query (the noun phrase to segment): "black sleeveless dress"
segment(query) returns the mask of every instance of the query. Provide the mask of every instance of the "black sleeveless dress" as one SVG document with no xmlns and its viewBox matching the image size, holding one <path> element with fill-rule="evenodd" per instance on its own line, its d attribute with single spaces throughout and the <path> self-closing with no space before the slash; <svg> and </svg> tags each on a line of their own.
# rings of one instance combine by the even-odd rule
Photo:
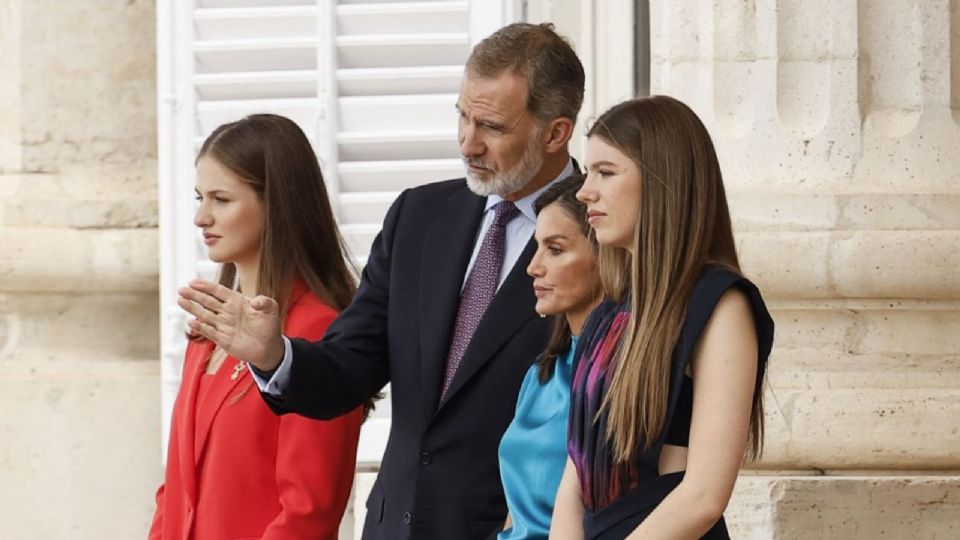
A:
<svg viewBox="0 0 960 540">
<path fill-rule="evenodd" d="M 687 446 L 692 410 L 692 380 L 685 373 L 697 342 L 720 297 L 733 286 L 745 292 L 752 308 L 758 341 L 758 366 L 755 392 L 760 392 L 767 359 L 772 346 L 774 325 L 758 290 L 750 281 L 723 267 L 711 265 L 705 267 L 694 288 L 687 306 L 684 324 L 673 352 L 666 422 L 662 434 L 647 451 L 639 451 L 631 464 L 615 464 L 605 438 L 606 414 L 595 420 L 613 372 L 612 358 L 629 317 L 629 303 L 604 302 L 591 315 L 582 332 L 577 354 L 579 358 L 572 386 L 570 422 L 568 433 L 568 452 L 577 470 L 585 506 L 584 531 L 586 539 L 622 539 L 632 532 L 683 479 L 684 472 L 659 475 L 659 457 L 664 444 Z M 722 517 L 703 538 L 712 539 L 729 539 Z"/>
</svg>

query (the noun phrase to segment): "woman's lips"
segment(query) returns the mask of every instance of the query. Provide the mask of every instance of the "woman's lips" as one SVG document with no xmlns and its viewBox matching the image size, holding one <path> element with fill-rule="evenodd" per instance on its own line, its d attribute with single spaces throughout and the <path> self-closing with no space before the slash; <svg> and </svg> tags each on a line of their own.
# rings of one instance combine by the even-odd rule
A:
<svg viewBox="0 0 960 540">
<path fill-rule="evenodd" d="M 601 212 L 595 211 L 589 211 L 587 214 L 587 218 L 588 222 L 592 224 L 606 216 L 606 214 Z"/>
<path fill-rule="evenodd" d="M 541 298 L 545 296 L 551 292 L 553 290 L 548 288 L 535 286 L 534 289 L 535 295 L 537 298 Z"/>
</svg>

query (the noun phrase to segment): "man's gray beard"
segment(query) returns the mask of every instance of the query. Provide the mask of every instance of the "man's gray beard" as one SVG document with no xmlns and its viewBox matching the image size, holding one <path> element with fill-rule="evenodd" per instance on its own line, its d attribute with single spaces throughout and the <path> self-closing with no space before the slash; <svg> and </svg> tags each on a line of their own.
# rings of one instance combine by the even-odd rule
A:
<svg viewBox="0 0 960 540">
<path fill-rule="evenodd" d="M 541 147 L 538 137 L 534 136 L 530 140 L 519 163 L 509 170 L 504 172 L 493 172 L 493 179 L 485 180 L 468 169 L 466 175 L 468 188 L 475 194 L 485 197 L 494 194 L 501 196 L 505 196 L 523 189 L 541 169 L 544 161 Z M 469 161 L 465 157 L 463 162 Z"/>
</svg>

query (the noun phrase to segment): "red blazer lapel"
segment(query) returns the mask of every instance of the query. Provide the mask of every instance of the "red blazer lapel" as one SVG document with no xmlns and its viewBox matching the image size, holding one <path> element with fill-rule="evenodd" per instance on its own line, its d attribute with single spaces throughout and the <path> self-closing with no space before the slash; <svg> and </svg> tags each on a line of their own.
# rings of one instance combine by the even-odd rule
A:
<svg viewBox="0 0 960 540">
<path fill-rule="evenodd" d="M 184 485 L 184 489 L 192 503 L 196 505 L 197 485 L 196 465 L 194 448 L 196 444 L 195 436 L 197 401 L 200 380 L 208 357 L 214 346 L 213 342 L 189 342 L 185 356 L 185 365 L 181 392 L 185 392 L 185 397 L 181 403 L 184 408 L 178 415 L 179 428 L 176 435 L 182 443 L 177 445 L 179 449 L 180 476 Z"/>
<path fill-rule="evenodd" d="M 196 406 L 196 436 L 194 454 L 192 458 L 195 463 L 199 463 L 207 442 L 213 422 L 219 411 L 233 391 L 239 384 L 252 382 L 248 371 L 244 366 L 237 371 L 239 361 L 231 356 L 227 356 L 220 367 L 204 397 Z M 237 377 L 232 377 L 236 369 Z"/>
</svg>

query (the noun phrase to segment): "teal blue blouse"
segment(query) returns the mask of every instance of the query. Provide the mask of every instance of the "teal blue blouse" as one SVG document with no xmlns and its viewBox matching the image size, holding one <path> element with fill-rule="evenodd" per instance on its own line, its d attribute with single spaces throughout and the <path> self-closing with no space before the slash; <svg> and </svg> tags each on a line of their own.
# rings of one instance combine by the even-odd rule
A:
<svg viewBox="0 0 960 540">
<path fill-rule="evenodd" d="M 574 353 L 577 337 L 573 336 L 570 348 L 557 360 L 552 377 L 545 383 L 539 383 L 536 363 L 529 369 L 522 383 L 513 420 L 505 432 L 499 447 L 500 474 L 513 527 L 499 533 L 497 540 L 546 539 L 548 535 L 555 499 L 567 458 L 567 434 Z"/>
</svg>

